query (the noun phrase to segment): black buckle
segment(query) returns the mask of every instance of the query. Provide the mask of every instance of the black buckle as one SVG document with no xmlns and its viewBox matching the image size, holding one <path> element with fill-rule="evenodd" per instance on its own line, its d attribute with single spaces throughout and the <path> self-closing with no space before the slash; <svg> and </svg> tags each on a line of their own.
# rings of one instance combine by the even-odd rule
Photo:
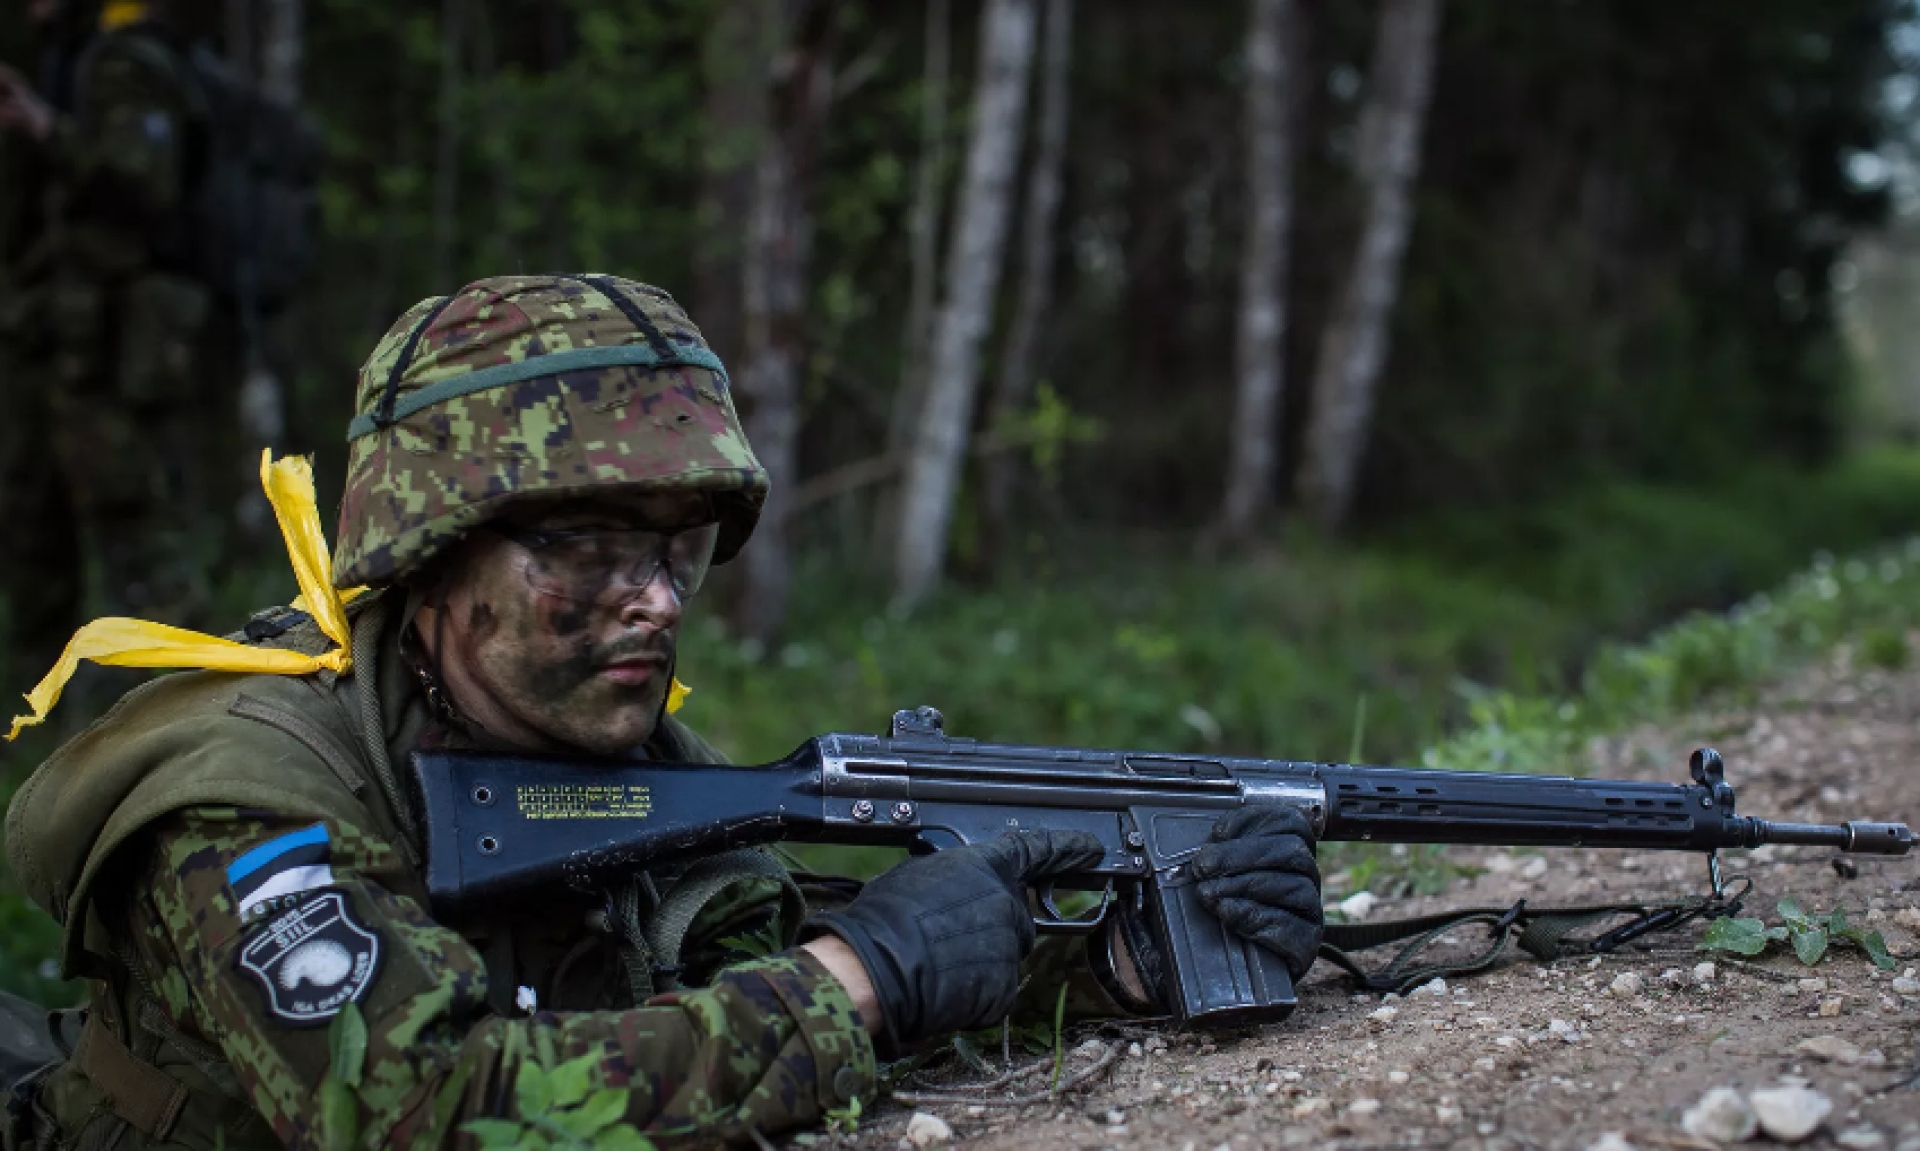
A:
<svg viewBox="0 0 1920 1151">
<path fill-rule="evenodd" d="M 1489 927 L 1490 935 L 1500 935 L 1508 931 L 1517 924 L 1525 912 L 1527 901 L 1523 898 L 1517 902 Z"/>
</svg>

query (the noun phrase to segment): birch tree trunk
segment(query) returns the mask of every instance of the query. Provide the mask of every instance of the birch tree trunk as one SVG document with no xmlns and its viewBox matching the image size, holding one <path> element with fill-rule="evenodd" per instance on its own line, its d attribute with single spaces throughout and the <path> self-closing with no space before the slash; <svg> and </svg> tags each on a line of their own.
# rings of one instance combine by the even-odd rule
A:
<svg viewBox="0 0 1920 1151">
<path fill-rule="evenodd" d="M 747 636 L 770 648 L 783 627 L 791 586 L 791 542 L 785 512 L 790 490 L 796 483 L 808 270 L 813 228 L 810 201 L 819 142 L 833 95 L 829 5 L 818 0 L 743 0 L 768 17 L 759 26 L 786 30 L 772 46 L 778 56 L 762 74 L 770 75 L 768 129 L 756 160 L 753 204 L 743 262 L 745 361 L 738 383 L 749 404 L 744 426 L 756 454 L 771 476 L 772 492 L 750 548 L 745 549 L 746 585 L 739 620 Z"/>
<path fill-rule="evenodd" d="M 977 85 L 969 149 L 947 257 L 944 297 L 936 321 L 930 353 L 927 390 L 919 415 L 895 536 L 896 595 L 909 606 L 924 598 L 937 582 L 941 572 L 971 425 L 979 372 L 980 346 L 989 326 L 1013 194 L 1036 31 L 1037 0 L 988 0 L 982 19 Z"/>
<path fill-rule="evenodd" d="M 1411 226 L 1421 136 L 1430 95 L 1441 0 L 1386 0 L 1380 18 L 1369 79 L 1370 90 L 1361 114 L 1357 152 L 1358 170 L 1367 198 L 1364 228 L 1340 298 L 1325 328 L 1315 370 L 1313 404 L 1301 481 L 1301 496 L 1308 513 L 1325 528 L 1342 526 L 1350 513 L 1373 410 L 1378 380 L 1389 349 L 1389 323 L 1400 284 L 1400 267 Z"/>
<path fill-rule="evenodd" d="M 1285 385 L 1284 364 L 1293 173 L 1290 110 L 1292 106 L 1294 46 L 1299 26 L 1298 0 L 1252 0 L 1246 53 L 1245 142 L 1247 224 L 1242 252 L 1235 350 L 1236 401 L 1225 492 L 1218 534 L 1226 544 L 1245 544 L 1272 505 L 1283 437 L 1279 424 Z"/>
<path fill-rule="evenodd" d="M 754 218 L 759 153 L 767 144 L 770 72 L 782 27 L 778 6 L 759 0 L 732 0 L 714 5 L 703 48 L 704 101 L 700 191 L 697 212 L 698 241 L 693 252 L 693 313 L 710 346 L 730 365 L 745 352 L 743 262 L 748 223 Z"/>
<path fill-rule="evenodd" d="M 442 0 L 438 118 L 434 171 L 432 253 L 433 291 L 450 292 L 460 286 L 454 280 L 456 217 L 463 116 L 460 109 L 462 60 L 469 0 Z"/>
<path fill-rule="evenodd" d="M 1062 194 L 1069 111 L 1073 0 L 1045 0 L 1037 132 L 1026 192 L 1022 226 L 1018 298 L 1003 352 L 991 407 L 990 427 L 997 428 L 1018 417 L 1029 402 L 1041 360 L 1041 340 L 1052 306 L 1056 223 Z M 1021 469 L 1017 453 L 1000 452 L 987 459 L 984 471 L 983 516 L 989 551 L 997 551 L 1008 536 L 1014 490 Z"/>
<path fill-rule="evenodd" d="M 908 221 L 910 277 L 910 293 L 902 340 L 902 369 L 892 401 L 887 448 L 890 455 L 905 455 L 912 445 L 921 399 L 925 391 L 928 347 L 937 285 L 941 189 L 948 162 L 947 111 L 950 81 L 951 10 L 949 0 L 927 0 L 925 11 L 920 149 L 915 172 L 913 198 Z M 895 528 L 900 502 L 899 484 L 884 484 L 874 508 L 876 536 L 884 539 Z"/>
<path fill-rule="evenodd" d="M 304 51 L 303 29 L 304 17 L 302 0 L 263 0 L 260 42 L 258 56 L 260 85 L 265 94 L 288 105 L 297 105 L 301 97 L 300 73 Z"/>
</svg>

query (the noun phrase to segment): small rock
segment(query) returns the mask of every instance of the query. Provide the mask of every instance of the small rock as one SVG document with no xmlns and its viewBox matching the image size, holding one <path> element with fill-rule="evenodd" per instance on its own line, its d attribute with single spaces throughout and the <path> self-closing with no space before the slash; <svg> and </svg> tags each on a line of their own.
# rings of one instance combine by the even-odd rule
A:
<svg viewBox="0 0 1920 1151">
<path fill-rule="evenodd" d="M 1464 1117 L 1464 1112 L 1460 1107 L 1446 1104 L 1436 1105 L 1435 1111 L 1436 1121 L 1443 1125 L 1451 1125 L 1459 1123 Z"/>
<path fill-rule="evenodd" d="M 1920 931 L 1920 908 L 1907 908 L 1897 911 L 1893 916 L 1893 922 L 1912 931 Z"/>
<path fill-rule="evenodd" d="M 1494 873 L 1505 873 L 1513 871 L 1518 866 L 1512 855 L 1503 853 L 1486 857 L 1483 861 L 1483 865 L 1487 871 Z"/>
<path fill-rule="evenodd" d="M 1336 906 L 1345 918 L 1355 921 L 1365 920 L 1379 900 L 1369 891 L 1361 891 L 1339 902 Z"/>
<path fill-rule="evenodd" d="M 1684 981 L 1686 977 L 1684 972 L 1679 968 L 1675 967 L 1663 971 L 1659 977 L 1662 982 L 1678 984 Z"/>
<path fill-rule="evenodd" d="M 1072 1056 L 1092 1060 L 1097 1060 L 1106 1054 L 1108 1049 L 1105 1043 L 1096 1039 L 1090 1039 L 1075 1047 Z"/>
<path fill-rule="evenodd" d="M 1703 962 L 1696 965 L 1692 970 L 1692 982 L 1697 985 L 1705 985 L 1713 982 L 1717 977 L 1717 966 L 1712 962 Z"/>
<path fill-rule="evenodd" d="M 1516 1046 L 1521 1042 L 1518 1038 L 1511 1036 L 1501 1036 L 1494 1039 L 1495 1044 L 1503 1048 L 1511 1048 Z"/>
<path fill-rule="evenodd" d="M 1372 1098 L 1362 1097 L 1354 1100 L 1347 1108 L 1348 1114 L 1356 1116 L 1369 1116 L 1378 1112 L 1381 1107 L 1380 1101 Z"/>
<path fill-rule="evenodd" d="M 1681 1123 L 1684 1130 L 1697 1138 L 1720 1143 L 1735 1143 L 1751 1138 L 1758 1130 L 1759 1122 L 1753 1108 L 1739 1092 L 1731 1087 L 1721 1086 L 1712 1089 L 1683 1114 Z"/>
<path fill-rule="evenodd" d="M 1604 1132 L 1589 1145 L 1586 1151 L 1638 1151 L 1622 1132 Z"/>
<path fill-rule="evenodd" d="M 1436 978 L 1415 988 L 1408 994 L 1408 998 L 1419 996 L 1442 997 L 1448 994 L 1448 986 L 1444 978 Z"/>
<path fill-rule="evenodd" d="M 1874 1127 L 1867 1125 L 1860 1125 L 1845 1129 L 1837 1135 L 1836 1141 L 1840 1146 L 1850 1148 L 1856 1151 L 1873 1151 L 1886 1145 L 1885 1137 Z"/>
<path fill-rule="evenodd" d="M 1632 998 L 1641 994 L 1645 986 L 1643 978 L 1636 973 L 1629 971 L 1616 976 L 1607 989 L 1610 995 L 1620 998 Z"/>
<path fill-rule="evenodd" d="M 1566 1021 L 1557 1019 L 1551 1021 L 1548 1028 L 1549 1033 L 1567 1043 L 1576 1043 L 1581 1040 L 1582 1034 L 1576 1026 Z"/>
<path fill-rule="evenodd" d="M 1818 993 L 1827 990 L 1827 979 L 1815 977 L 1816 978 L 1804 978 L 1797 981 L 1797 986 L 1800 991 Z"/>
<path fill-rule="evenodd" d="M 1477 1058 L 1473 1063 L 1473 1067 L 1478 1070 L 1487 1071 L 1492 1071 L 1497 1067 L 1497 1062 L 1492 1056 Z"/>
<path fill-rule="evenodd" d="M 1129 1043 L 1127 1051 L 1128 1057 L 1137 1059 L 1144 1057 L 1144 1051 L 1141 1044 L 1137 1042 Z"/>
<path fill-rule="evenodd" d="M 910 1118 L 905 1131 L 905 1140 L 913 1147 L 927 1147 L 950 1143 L 953 1137 L 953 1130 L 942 1118 L 928 1112 L 916 1111 Z"/>
<path fill-rule="evenodd" d="M 1832 1103 L 1825 1095 L 1805 1087 L 1787 1086 L 1754 1091 L 1751 1098 L 1752 1108 L 1761 1126 L 1768 1135 L 1783 1142 L 1797 1142 L 1806 1138 L 1818 1128 L 1832 1109 Z"/>
<path fill-rule="evenodd" d="M 1384 1006 L 1377 1009 L 1369 1015 L 1369 1019 L 1376 1023 L 1384 1025 L 1392 1022 L 1398 1015 L 1398 1009 L 1390 1006 Z"/>
<path fill-rule="evenodd" d="M 1120 1126 L 1124 1124 L 1125 1120 L 1125 1113 L 1117 1109 L 1107 1109 L 1104 1114 L 1105 1122 L 1110 1126 Z"/>
<path fill-rule="evenodd" d="M 1839 1017 L 1844 1007 L 1844 999 L 1836 996 L 1822 999 L 1818 1007 L 1818 1013 L 1820 1017 L 1827 1018 Z"/>
<path fill-rule="evenodd" d="M 1792 1053 L 1850 1065 L 1861 1061 L 1861 1052 L 1854 1044 L 1838 1036 L 1824 1035 L 1808 1038 L 1795 1045 Z"/>
<path fill-rule="evenodd" d="M 1908 976 L 1895 977 L 1891 982 L 1891 988 L 1897 995 L 1920 995 L 1920 981 Z"/>
<path fill-rule="evenodd" d="M 1389 1072 L 1387 1078 L 1388 1082 L 1395 1085 L 1404 1085 L 1410 1082 L 1411 1076 L 1407 1071 L 1396 1069 Z"/>
<path fill-rule="evenodd" d="M 1547 860 L 1541 856 L 1535 856 L 1522 867 L 1519 872 L 1520 877 L 1527 880 L 1536 880 L 1547 874 L 1548 866 Z"/>
</svg>

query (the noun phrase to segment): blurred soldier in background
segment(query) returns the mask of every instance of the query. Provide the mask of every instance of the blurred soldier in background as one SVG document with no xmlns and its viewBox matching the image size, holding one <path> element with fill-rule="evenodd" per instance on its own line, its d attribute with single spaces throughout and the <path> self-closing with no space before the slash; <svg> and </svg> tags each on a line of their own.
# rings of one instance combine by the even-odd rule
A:
<svg viewBox="0 0 1920 1151">
<path fill-rule="evenodd" d="M 310 261 L 318 151 L 312 133 L 290 110 L 270 105 L 203 47 L 191 46 L 167 20 L 164 6 L 130 0 L 31 0 L 28 11 L 45 44 L 38 86 L 0 64 L 0 127 L 8 156 L 8 218 L 0 252 L 0 361 L 8 414 L 0 434 L 0 523 L 7 524 L 9 561 L 1 578 L 14 683 L 39 676 L 83 614 L 144 616 L 187 625 L 198 623 L 245 475 L 237 423 L 241 366 L 262 315 L 282 301 Z"/>
<path fill-rule="evenodd" d="M 31 0 L 30 13 L 46 40 L 38 90 L 12 68 L 0 64 L 0 122 L 18 159 L 24 226 L 7 256 L 6 297 L 0 304 L 0 342 L 4 347 L 8 414 L 0 458 L 0 521 L 8 524 L 10 559 L 4 579 L 15 682 L 43 671 L 83 613 L 147 616 L 179 622 L 194 618 L 237 491 L 235 431 L 237 364 L 231 324 L 221 323 L 212 288 L 187 271 L 195 96 L 169 31 L 149 6 L 115 2 L 100 10 L 80 0 Z"/>
</svg>

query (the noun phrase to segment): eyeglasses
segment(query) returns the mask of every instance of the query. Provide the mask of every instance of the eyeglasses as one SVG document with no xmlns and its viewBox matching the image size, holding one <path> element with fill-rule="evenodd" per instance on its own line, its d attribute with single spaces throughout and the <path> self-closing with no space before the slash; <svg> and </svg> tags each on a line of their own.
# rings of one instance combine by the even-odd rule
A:
<svg viewBox="0 0 1920 1151">
<path fill-rule="evenodd" d="M 717 540 L 717 522 L 673 532 L 641 530 L 553 530 L 520 528 L 495 522 L 487 527 L 528 551 L 533 560 L 524 567 L 527 582 L 536 592 L 582 603 L 616 607 L 640 596 L 664 566 L 673 590 L 682 602 L 697 594 L 710 567 Z"/>
</svg>

